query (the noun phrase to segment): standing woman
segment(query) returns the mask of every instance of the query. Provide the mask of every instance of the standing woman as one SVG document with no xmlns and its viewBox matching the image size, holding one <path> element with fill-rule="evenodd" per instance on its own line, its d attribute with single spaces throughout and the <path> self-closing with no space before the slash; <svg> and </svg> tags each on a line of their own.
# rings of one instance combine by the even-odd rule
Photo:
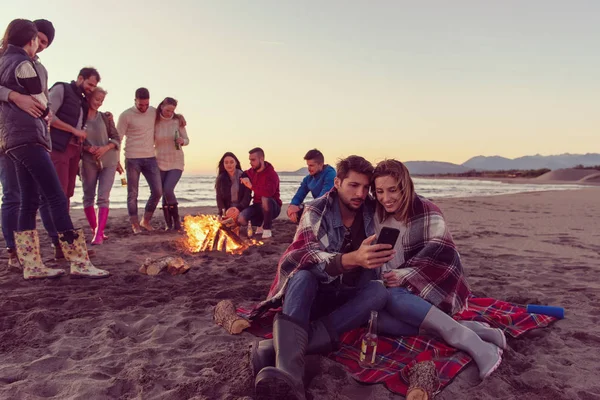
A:
<svg viewBox="0 0 600 400">
<path fill-rule="evenodd" d="M 111 190 L 113 186 L 119 158 L 120 137 L 113 120 L 108 118 L 107 114 L 97 111 L 102 105 L 107 93 L 104 89 L 97 87 L 90 96 L 86 127 L 87 134 L 81 166 L 81 175 L 83 190 L 83 199 L 84 211 L 91 228 L 94 233 L 92 244 L 97 245 L 102 244 L 105 238 L 104 232 L 109 212 L 109 199 Z M 94 208 L 94 201 L 97 189 L 97 203 L 98 209 L 97 218 Z"/>
<path fill-rule="evenodd" d="M 36 228 L 36 216 L 40 193 L 46 198 L 52 219 L 59 234 L 59 242 L 65 256 L 71 265 L 71 274 L 97 278 L 109 276 L 109 272 L 95 268 L 89 260 L 82 229 L 75 230 L 69 215 L 67 201 L 49 154 L 51 144 L 47 123 L 41 118 L 37 118 L 23 111 L 12 103 L 0 102 L 0 146 L 13 161 L 15 165 L 20 191 L 20 209 L 17 229 L 14 234 L 18 261 L 22 266 L 25 279 L 57 277 L 64 274 L 64 270 L 47 268 L 42 261 L 39 244 L 39 238 Z M 39 46 L 38 32 L 33 22 L 23 19 L 15 19 L 9 25 L 3 38 L 3 51 L 0 60 L 0 85 L 22 94 L 33 96 L 45 106 L 46 110 L 43 115 L 47 115 L 47 100 L 42 90 L 42 83 L 32 61 Z"/>
<path fill-rule="evenodd" d="M 240 179 L 244 176 L 239 160 L 232 152 L 226 152 L 219 161 L 218 166 L 218 174 L 215 185 L 216 193 L 216 198 L 219 214 L 225 210 L 223 217 L 232 218 L 236 220 L 242 210 L 246 208 L 250 205 L 251 197 L 251 190 L 244 185 L 240 183 Z"/>
<path fill-rule="evenodd" d="M 184 156 L 182 147 L 189 144 L 188 136 L 186 131 L 175 112 L 177 105 L 177 101 L 170 97 L 166 97 L 159 105 L 157 109 L 155 125 L 155 150 L 157 162 L 160 170 L 163 192 L 162 202 L 163 212 L 167 229 L 180 231 L 181 227 L 178 209 L 178 204 L 174 190 L 182 175 L 184 168 Z"/>
</svg>

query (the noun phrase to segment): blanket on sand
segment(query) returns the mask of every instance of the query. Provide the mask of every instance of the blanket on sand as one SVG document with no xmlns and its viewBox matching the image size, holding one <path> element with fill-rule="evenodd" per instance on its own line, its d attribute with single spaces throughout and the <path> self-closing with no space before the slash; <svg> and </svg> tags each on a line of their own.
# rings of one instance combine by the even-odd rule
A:
<svg viewBox="0 0 600 400">
<path fill-rule="evenodd" d="M 358 364 L 362 337 L 365 332 L 364 327 L 345 333 L 341 338 L 341 347 L 328 357 L 340 363 L 357 381 L 368 383 L 382 383 L 393 392 L 406 396 L 408 385 L 408 371 L 416 362 L 431 360 L 435 363 L 440 382 L 440 390 L 447 386 L 471 360 L 470 356 L 449 346 L 433 337 L 424 335 L 392 338 L 380 336 L 378 342 L 376 364 L 373 368 L 365 369 Z M 458 320 L 471 320 L 483 322 L 503 330 L 508 338 L 516 338 L 533 329 L 549 326 L 556 318 L 543 315 L 527 313 L 521 306 L 489 298 L 477 298 L 471 297 L 468 301 L 468 307 L 453 317 Z M 254 321 L 248 331 L 257 336 L 268 338 L 272 336 L 272 320 L 276 312 L 272 310 Z M 237 312 L 242 316 L 249 317 L 253 310 L 240 308 Z"/>
</svg>

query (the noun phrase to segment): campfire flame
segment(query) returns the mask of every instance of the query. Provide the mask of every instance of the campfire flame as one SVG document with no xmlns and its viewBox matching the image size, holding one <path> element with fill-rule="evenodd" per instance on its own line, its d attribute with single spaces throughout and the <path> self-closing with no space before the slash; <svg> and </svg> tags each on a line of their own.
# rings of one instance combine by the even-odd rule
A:
<svg viewBox="0 0 600 400">
<path fill-rule="evenodd" d="M 189 251 L 194 253 L 208 251 L 224 251 L 231 254 L 239 254 L 252 245 L 261 245 L 262 243 L 253 239 L 245 240 L 239 236 L 239 231 L 234 221 L 232 219 L 221 221 L 217 215 L 201 215 L 195 216 L 187 215 L 184 219 L 183 226 L 186 233 L 185 247 Z"/>
</svg>

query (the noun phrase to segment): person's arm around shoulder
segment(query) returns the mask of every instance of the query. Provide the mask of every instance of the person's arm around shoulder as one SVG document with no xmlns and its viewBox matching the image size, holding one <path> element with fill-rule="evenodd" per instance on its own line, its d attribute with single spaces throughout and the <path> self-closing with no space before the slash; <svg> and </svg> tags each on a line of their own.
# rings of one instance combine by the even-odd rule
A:
<svg viewBox="0 0 600 400">
<path fill-rule="evenodd" d="M 189 138 L 186 130 L 185 127 L 181 126 L 179 129 L 181 142 L 180 140 L 179 145 L 185 146 L 189 145 Z"/>
<path fill-rule="evenodd" d="M 109 142 L 115 144 L 115 149 L 119 150 L 120 146 L 121 138 L 117 129 L 114 122 L 113 118 L 109 117 L 108 113 L 101 113 L 103 120 L 107 127 L 107 131 L 109 139 Z"/>
<path fill-rule="evenodd" d="M 120 114 L 117 125 L 117 130 L 121 139 L 125 136 L 127 135 L 128 125 L 128 119 L 129 121 L 128 114 L 128 109 Z"/>
</svg>

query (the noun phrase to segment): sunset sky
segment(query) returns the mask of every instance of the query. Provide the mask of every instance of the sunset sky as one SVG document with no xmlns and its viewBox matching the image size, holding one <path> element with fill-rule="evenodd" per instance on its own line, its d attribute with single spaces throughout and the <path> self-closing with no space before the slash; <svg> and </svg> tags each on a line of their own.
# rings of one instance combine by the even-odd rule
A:
<svg viewBox="0 0 600 400">
<path fill-rule="evenodd" d="M 180 104 L 177 111 L 186 116 L 191 144 L 186 150 L 186 169 L 191 172 L 213 172 L 222 152 L 233 150 L 248 168 L 247 150 L 260 145 L 277 170 L 294 170 L 305 165 L 302 158 L 306 151 L 317 146 L 332 164 L 339 157 L 357 153 L 375 161 L 388 157 L 409 160 L 434 160 L 461 163 L 475 155 L 500 155 L 512 158 L 529 154 L 546 154 L 600 152 L 599 72 L 600 2 L 596 1 L 388 1 L 153 1 L 107 1 L 87 2 L 59 0 L 22 2 L 3 0 L 0 24 L 2 31 L 13 18 L 50 19 L 57 29 L 54 43 L 39 56 L 49 71 L 49 83 L 74 80 L 81 66 L 97 67 L 108 93 L 103 109 L 118 115 L 133 104 L 134 90 L 143 85 L 151 91 L 151 104 L 156 105 L 166 96 L 176 97 Z"/>
</svg>

